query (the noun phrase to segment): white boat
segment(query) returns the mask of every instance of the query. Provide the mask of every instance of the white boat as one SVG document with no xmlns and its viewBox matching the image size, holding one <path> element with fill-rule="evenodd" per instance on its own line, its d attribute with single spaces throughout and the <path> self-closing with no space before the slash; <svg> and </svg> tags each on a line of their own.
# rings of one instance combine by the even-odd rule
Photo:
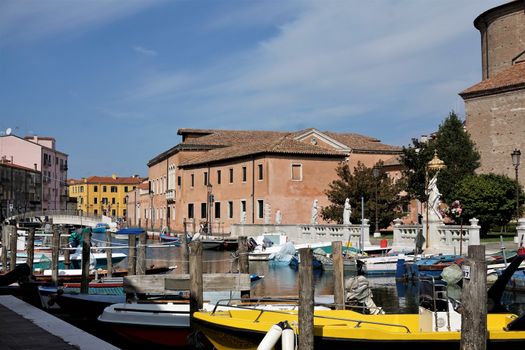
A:
<svg viewBox="0 0 525 350">
<path fill-rule="evenodd" d="M 364 264 L 360 267 L 364 273 L 368 275 L 396 274 L 397 268 L 397 264 L 399 259 L 403 259 L 406 261 L 413 261 L 414 259 L 413 255 L 408 255 L 400 254 L 398 255 L 360 258 L 357 260 Z"/>
</svg>

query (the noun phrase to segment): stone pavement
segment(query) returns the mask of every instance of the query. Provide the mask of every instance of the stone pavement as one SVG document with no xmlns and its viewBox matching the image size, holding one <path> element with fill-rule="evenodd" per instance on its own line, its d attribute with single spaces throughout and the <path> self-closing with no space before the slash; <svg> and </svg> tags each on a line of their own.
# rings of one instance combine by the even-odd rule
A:
<svg viewBox="0 0 525 350">
<path fill-rule="evenodd" d="M 11 350 L 31 350 L 35 349 L 58 350 L 82 349 L 91 350 L 115 350 L 117 348 L 59 319 L 12 296 L 0 296 L 0 349 Z"/>
</svg>

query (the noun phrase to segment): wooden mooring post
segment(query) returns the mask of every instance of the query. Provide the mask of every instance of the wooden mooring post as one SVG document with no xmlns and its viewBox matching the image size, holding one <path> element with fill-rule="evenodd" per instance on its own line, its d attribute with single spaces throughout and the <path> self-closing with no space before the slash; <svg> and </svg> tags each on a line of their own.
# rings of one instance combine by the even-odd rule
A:
<svg viewBox="0 0 525 350">
<path fill-rule="evenodd" d="M 89 294 L 89 272 L 91 248 L 91 228 L 87 227 L 82 230 L 82 271 L 80 291 L 81 294 Z"/>
<path fill-rule="evenodd" d="M 192 324 L 192 317 L 193 313 L 201 309 L 203 305 L 203 273 L 202 250 L 202 243 L 200 240 L 192 241 L 189 245 L 189 258 L 190 280 L 190 328 Z"/>
<path fill-rule="evenodd" d="M 51 261 L 52 277 L 52 284 L 56 286 L 58 285 L 59 265 L 60 240 L 60 227 L 53 225 L 52 228 L 52 257 Z"/>
<path fill-rule="evenodd" d="M 70 269 L 71 265 L 70 254 L 71 256 L 71 251 L 69 245 L 69 233 L 67 229 L 68 228 L 63 227 L 61 234 L 61 246 L 63 247 L 64 265 L 64 269 Z"/>
<path fill-rule="evenodd" d="M 107 277 L 112 277 L 113 268 L 112 259 L 112 249 L 111 244 L 112 246 L 112 241 L 111 232 L 107 230 L 106 235 L 106 242 L 107 246 L 106 249 L 107 269 Z"/>
<path fill-rule="evenodd" d="M 182 262 L 181 263 L 181 269 L 183 274 L 185 274 L 189 273 L 189 259 L 188 242 L 187 222 L 184 218 L 183 226 L 184 224 L 184 231 L 182 235 L 181 242 L 181 249 L 182 253 L 181 258 Z"/>
<path fill-rule="evenodd" d="M 342 241 L 336 241 L 332 243 L 332 253 L 334 284 L 334 296 L 335 308 L 338 310 L 344 310 L 345 308 L 344 278 L 344 265 L 342 251 Z"/>
<path fill-rule="evenodd" d="M 2 225 L 2 238 L 1 236 L 2 242 L 2 268 L 5 274 L 8 270 L 7 266 L 8 258 L 8 248 L 9 236 L 8 232 L 7 225 Z"/>
<path fill-rule="evenodd" d="M 249 261 L 247 240 L 247 236 L 239 236 L 238 239 L 238 247 L 239 255 L 238 259 L 239 265 L 239 273 L 244 274 L 249 274 Z M 241 291 L 241 298 L 250 298 L 250 289 L 245 291 Z"/>
<path fill-rule="evenodd" d="M 135 275 L 136 273 L 136 235 L 132 234 L 128 234 L 128 275 Z"/>
<path fill-rule="evenodd" d="M 139 275 L 145 275 L 146 273 L 146 254 L 147 238 L 147 234 L 148 233 L 144 232 L 139 235 L 139 241 L 138 248 L 136 274 Z"/>
<path fill-rule="evenodd" d="M 461 301 L 462 299 L 462 314 L 460 350 L 485 350 L 487 347 L 487 289 L 486 285 L 487 277 L 487 264 L 485 260 L 485 246 L 481 245 L 471 246 L 468 247 L 468 255 L 464 262 L 463 269 L 464 275 Z"/>
<path fill-rule="evenodd" d="M 17 244 L 17 231 L 16 226 L 12 225 L 8 225 L 9 238 L 10 242 L 9 244 L 10 254 L 10 271 L 14 270 L 16 266 Z"/>
<path fill-rule="evenodd" d="M 314 350 L 314 294 L 313 273 L 313 269 L 312 265 L 313 261 L 313 253 L 311 248 L 301 248 L 299 251 L 300 258 L 299 271 L 299 302 L 298 319 L 299 323 L 298 344 L 298 348 L 302 350 Z"/>
<path fill-rule="evenodd" d="M 26 250 L 27 258 L 26 262 L 29 267 L 31 274 L 33 273 L 34 257 L 34 252 L 35 232 L 35 228 L 30 228 L 28 232 L 26 244 Z"/>
</svg>

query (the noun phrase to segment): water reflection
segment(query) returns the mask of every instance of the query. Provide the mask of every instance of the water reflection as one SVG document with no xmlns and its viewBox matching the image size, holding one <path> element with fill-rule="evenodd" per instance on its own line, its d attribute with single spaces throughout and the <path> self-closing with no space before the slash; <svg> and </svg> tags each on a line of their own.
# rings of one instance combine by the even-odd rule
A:
<svg viewBox="0 0 525 350">
<path fill-rule="evenodd" d="M 394 277 L 368 277 L 375 303 L 381 306 L 388 313 L 418 313 L 418 284 L 414 282 L 397 282 Z M 264 275 L 264 278 L 252 284 L 252 296 L 258 297 L 267 296 L 279 296 L 298 297 L 298 272 L 287 266 L 278 265 L 266 262 L 250 262 L 250 273 Z M 173 273 L 182 273 L 182 252 L 180 247 L 161 245 L 159 241 L 149 240 L 147 245 L 153 245 L 147 249 L 147 266 L 163 266 L 174 267 Z M 237 262 L 232 256 L 231 252 L 203 250 L 203 272 L 209 273 L 237 272 Z M 314 272 L 315 295 L 333 295 L 333 274 L 329 272 Z M 505 292 L 502 301 L 508 307 L 510 311 L 519 314 L 525 311 L 525 293 Z M 451 286 L 448 291 L 450 296 L 459 300 L 461 296 L 461 289 L 457 286 Z M 127 241 L 119 240 L 114 240 L 113 245 L 121 245 L 126 248 L 113 250 L 122 252 L 127 254 Z M 127 268 L 127 258 L 117 266 Z M 352 276 L 347 274 L 345 278 Z"/>
</svg>

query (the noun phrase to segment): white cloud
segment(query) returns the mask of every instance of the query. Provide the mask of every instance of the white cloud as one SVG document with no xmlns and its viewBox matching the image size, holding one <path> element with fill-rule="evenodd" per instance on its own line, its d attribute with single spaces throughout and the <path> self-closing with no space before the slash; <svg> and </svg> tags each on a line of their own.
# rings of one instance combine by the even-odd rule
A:
<svg viewBox="0 0 525 350">
<path fill-rule="evenodd" d="M 132 47 L 133 51 L 146 56 L 157 56 L 158 54 L 158 52 L 154 50 L 145 48 L 141 46 L 134 46 Z"/>
<path fill-rule="evenodd" d="M 117 0 L 95 1 L 78 1 L 56 0 L 43 1 L 35 0 L 18 0 L 14 1 L 0 1 L 0 47 L 21 42 L 34 41 L 58 34 L 63 35 L 75 35 L 127 16 L 134 14 L 150 6 L 161 3 L 161 1 L 131 0 L 121 1 Z"/>
<path fill-rule="evenodd" d="M 309 126 L 340 125 L 344 130 L 352 130 L 352 121 L 373 114 L 378 119 L 385 118 L 385 123 L 379 132 L 378 125 L 368 125 L 371 130 L 368 134 L 388 133 L 389 125 L 406 122 L 406 132 L 416 132 L 407 123 L 422 116 L 434 116 L 435 120 L 441 120 L 449 111 L 458 105 L 457 93 L 475 81 L 468 82 L 473 77 L 481 78 L 479 69 L 479 51 L 471 50 L 479 43 L 479 35 L 471 23 L 476 16 L 490 7 L 500 4 L 501 0 L 493 0 L 483 3 L 454 1 L 385 1 L 352 2 L 338 0 L 300 2 L 301 8 L 293 7 L 287 23 L 276 22 L 277 34 L 257 43 L 249 51 L 237 52 L 219 60 L 209 60 L 206 67 L 184 72 L 178 71 L 151 73 L 144 77 L 139 87 L 129 97 L 130 101 L 138 98 L 148 103 L 162 101 L 164 109 L 172 107 L 179 113 L 188 117 L 200 117 L 198 122 L 209 127 L 290 128 L 290 126 L 306 122 Z M 391 109 L 391 115 L 377 115 Z M 221 19 L 232 26 L 234 21 Z M 197 118 L 191 118 L 189 122 L 196 123 Z"/>
</svg>

